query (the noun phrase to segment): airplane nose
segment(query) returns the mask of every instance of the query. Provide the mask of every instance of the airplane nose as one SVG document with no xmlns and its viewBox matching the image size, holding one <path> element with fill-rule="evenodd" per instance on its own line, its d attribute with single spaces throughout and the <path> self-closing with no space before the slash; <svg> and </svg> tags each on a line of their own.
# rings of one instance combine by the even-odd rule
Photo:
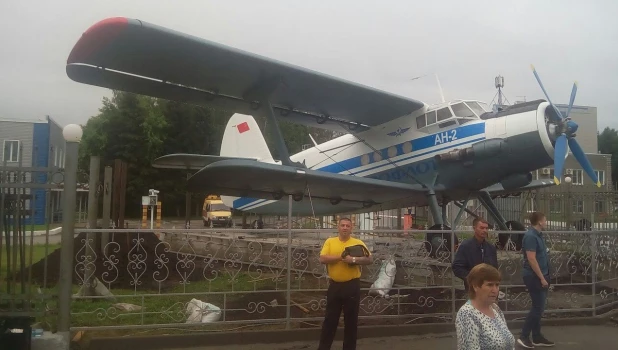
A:
<svg viewBox="0 0 618 350">
<path fill-rule="evenodd" d="M 567 128 L 568 132 L 571 136 L 573 134 L 577 131 L 578 127 L 578 124 L 571 120 L 567 121 Z"/>
</svg>

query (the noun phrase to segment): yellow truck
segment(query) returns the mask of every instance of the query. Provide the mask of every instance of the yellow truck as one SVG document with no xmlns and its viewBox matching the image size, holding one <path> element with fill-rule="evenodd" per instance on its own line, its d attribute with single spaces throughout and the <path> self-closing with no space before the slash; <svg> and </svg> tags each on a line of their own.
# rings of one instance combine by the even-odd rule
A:
<svg viewBox="0 0 618 350">
<path fill-rule="evenodd" d="M 203 220 L 204 226 L 212 228 L 217 227 L 233 227 L 232 213 L 230 208 L 225 205 L 219 196 L 215 195 L 208 195 L 204 201 L 202 213 Z"/>
</svg>

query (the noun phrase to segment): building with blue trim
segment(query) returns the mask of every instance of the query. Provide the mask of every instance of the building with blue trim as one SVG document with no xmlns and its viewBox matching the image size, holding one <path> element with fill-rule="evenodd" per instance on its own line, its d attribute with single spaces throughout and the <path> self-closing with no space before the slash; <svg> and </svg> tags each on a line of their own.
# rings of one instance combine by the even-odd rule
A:
<svg viewBox="0 0 618 350">
<path fill-rule="evenodd" d="M 62 132 L 62 127 L 48 116 L 37 120 L 29 120 L 0 118 L 0 142 L 3 151 L 0 157 L 0 165 L 11 167 L 45 167 L 54 166 L 63 169 L 65 161 L 65 142 Z M 60 205 L 61 189 L 48 192 L 44 189 L 26 189 L 24 194 L 28 196 L 33 195 L 33 200 L 25 200 L 26 217 L 26 224 L 40 225 L 45 224 L 47 195 L 50 195 L 50 217 L 54 220 L 54 213 L 59 212 Z M 47 175 L 42 173 L 35 173 L 37 183 L 45 182 Z M 6 189 L 5 194 L 14 194 L 15 189 Z M 25 173 L 25 181 L 30 182 L 30 173 Z M 32 204 L 34 208 L 34 217 L 30 218 Z M 8 181 L 16 181 L 9 177 L 16 176 L 14 173 L 9 175 Z"/>
</svg>

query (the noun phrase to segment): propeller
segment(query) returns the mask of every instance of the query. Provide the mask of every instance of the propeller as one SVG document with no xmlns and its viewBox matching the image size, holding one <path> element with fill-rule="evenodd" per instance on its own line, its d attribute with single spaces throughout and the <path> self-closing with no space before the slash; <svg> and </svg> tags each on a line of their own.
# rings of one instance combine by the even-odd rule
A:
<svg viewBox="0 0 618 350">
<path fill-rule="evenodd" d="M 559 109 L 552 103 L 547 92 L 544 87 L 538 74 L 532 64 L 531 66 L 533 73 L 546 98 L 556 113 L 556 115 L 549 121 L 555 124 L 556 139 L 554 149 L 554 182 L 559 186 L 566 156 L 569 148 L 583 169 L 598 187 L 602 186 L 590 163 L 586 157 L 581 147 L 576 140 L 575 136 L 578 126 L 569 116 L 573 106 L 577 91 L 577 82 L 574 83 L 571 94 L 566 116 L 563 116 Z"/>
</svg>

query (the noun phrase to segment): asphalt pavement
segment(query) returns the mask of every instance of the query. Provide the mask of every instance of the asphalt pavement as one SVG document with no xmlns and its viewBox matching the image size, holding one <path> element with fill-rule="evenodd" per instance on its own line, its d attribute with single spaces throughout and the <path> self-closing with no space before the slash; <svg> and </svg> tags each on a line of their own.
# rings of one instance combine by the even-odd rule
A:
<svg viewBox="0 0 618 350">
<path fill-rule="evenodd" d="M 589 350 L 594 349 L 618 349 L 618 325 L 614 324 L 592 326 L 548 326 L 543 328 L 543 332 L 546 337 L 556 343 L 555 350 L 566 349 L 572 350 L 579 349 Z M 427 349 L 456 349 L 456 339 L 454 334 L 430 335 L 419 336 L 376 338 L 359 339 L 356 350 L 374 350 L 383 349 L 394 350 Z M 187 349 L 166 349 L 169 350 L 227 350 L 231 349 L 240 350 L 291 350 L 316 349 L 318 344 L 317 340 L 312 342 L 302 342 L 271 344 L 212 346 L 204 346 Z M 335 342 L 332 347 L 333 350 L 342 349 L 342 342 Z M 514 334 L 518 334 L 519 330 L 512 330 Z"/>
</svg>

